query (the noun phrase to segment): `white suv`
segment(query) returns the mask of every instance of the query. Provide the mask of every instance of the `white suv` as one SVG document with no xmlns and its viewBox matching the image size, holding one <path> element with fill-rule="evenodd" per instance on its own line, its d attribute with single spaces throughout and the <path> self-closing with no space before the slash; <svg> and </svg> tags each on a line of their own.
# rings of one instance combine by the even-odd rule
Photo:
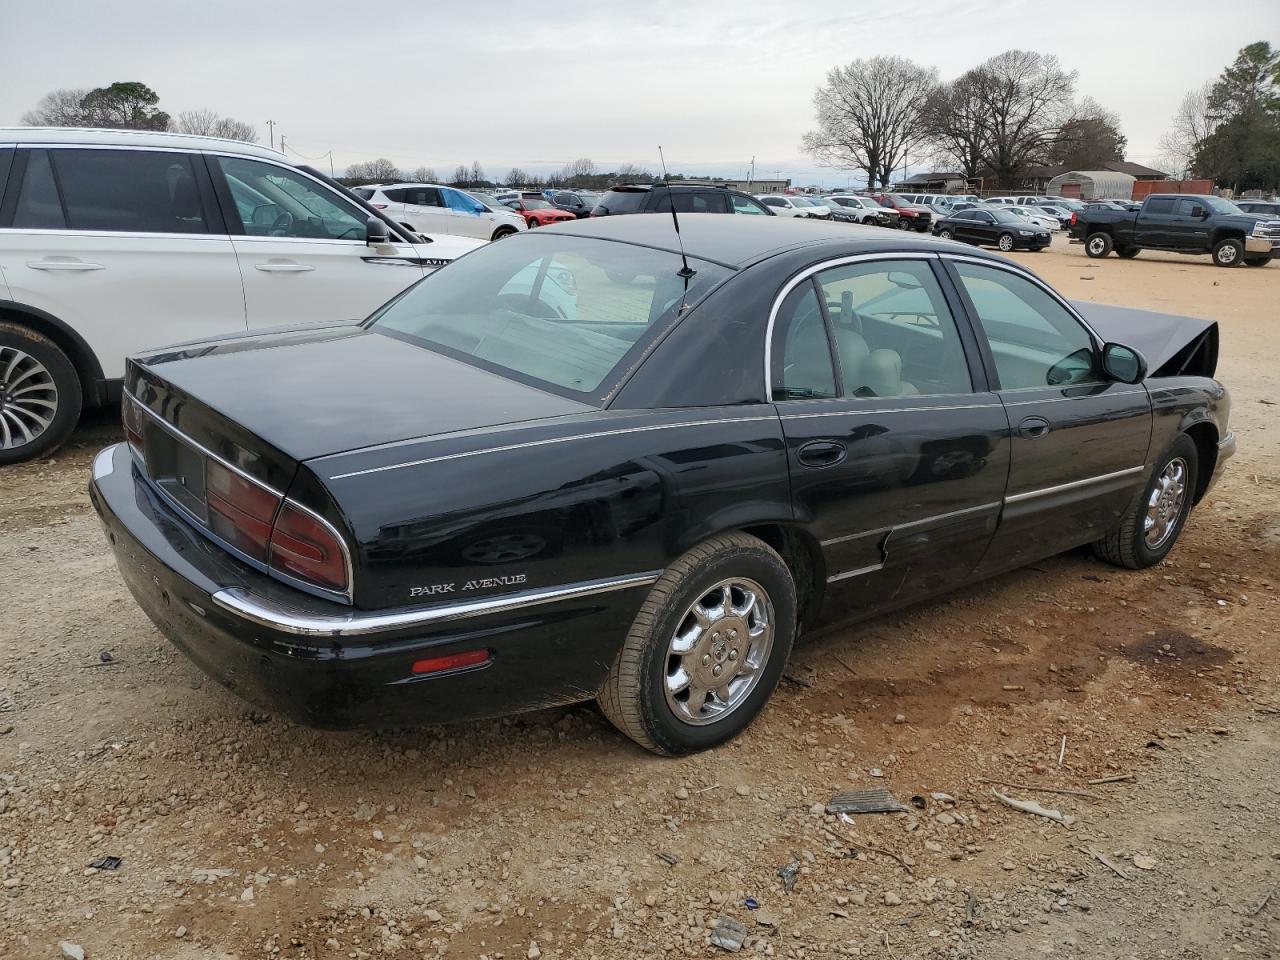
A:
<svg viewBox="0 0 1280 960">
<path fill-rule="evenodd" d="M 400 223 L 419 233 L 428 234 L 450 234 L 488 240 L 497 240 L 527 229 L 524 217 L 512 209 L 494 210 L 476 198 L 458 189 L 439 185 L 416 183 L 398 183 L 355 187 L 353 192 Z"/>
<path fill-rule="evenodd" d="M 770 208 L 776 216 L 799 218 L 810 218 L 816 216 L 816 211 L 806 203 L 797 202 L 797 198 L 786 195 L 757 195 L 757 199 Z"/>
<path fill-rule="evenodd" d="M 416 237 L 315 170 L 293 164 L 277 152 L 255 145 L 213 138 L 130 131 L 0 127 L 0 465 L 47 454 L 69 436 L 83 407 L 118 401 L 127 355 L 166 344 L 274 325 L 362 318 L 430 271 L 482 244 L 456 236 Z"/>
</svg>

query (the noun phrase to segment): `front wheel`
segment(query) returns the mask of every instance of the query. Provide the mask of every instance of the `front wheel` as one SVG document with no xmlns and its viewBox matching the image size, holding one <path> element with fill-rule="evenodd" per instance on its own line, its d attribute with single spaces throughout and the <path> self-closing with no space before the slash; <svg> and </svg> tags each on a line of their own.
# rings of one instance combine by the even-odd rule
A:
<svg viewBox="0 0 1280 960">
<path fill-rule="evenodd" d="M 1158 563 L 1171 551 L 1181 532 L 1192 507 L 1197 483 L 1199 465 L 1197 448 L 1191 438 L 1183 434 L 1178 437 L 1157 462 L 1140 497 L 1133 502 L 1116 527 L 1108 536 L 1094 543 L 1093 550 L 1098 557 L 1117 566 L 1133 569 L 1141 569 Z"/>
<path fill-rule="evenodd" d="M 1112 238 L 1106 233 L 1094 233 L 1086 239 L 1085 247 L 1087 256 L 1094 258 L 1105 258 L 1113 248 Z"/>
<path fill-rule="evenodd" d="M 0 465 L 22 462 L 47 454 L 65 442 L 75 427 L 81 411 L 82 397 L 80 382 L 73 364 L 56 344 L 38 332 L 17 324 L 0 322 Z"/>
<path fill-rule="evenodd" d="M 900 217 L 898 224 L 899 228 L 905 230 L 909 230 L 914 229 L 909 219 L 905 217 Z"/>
<path fill-rule="evenodd" d="M 775 690 L 790 653 L 797 621 L 795 582 L 783 559 L 764 542 L 743 532 L 716 535 L 683 555 L 664 572 L 644 602 L 597 698 L 606 717 L 622 732 L 648 750 L 665 755 L 679 755 L 707 749 L 731 739 L 751 723 Z"/>
<path fill-rule="evenodd" d="M 1012 234 L 1006 233 L 1002 233 L 999 237 L 997 243 L 998 248 L 1003 252 L 1009 252 L 1014 250 L 1015 242 Z"/>
<path fill-rule="evenodd" d="M 1212 251 L 1212 257 L 1215 265 L 1221 267 L 1237 267 L 1243 259 L 1244 250 L 1243 243 L 1236 239 L 1225 239 L 1216 244 Z"/>
</svg>

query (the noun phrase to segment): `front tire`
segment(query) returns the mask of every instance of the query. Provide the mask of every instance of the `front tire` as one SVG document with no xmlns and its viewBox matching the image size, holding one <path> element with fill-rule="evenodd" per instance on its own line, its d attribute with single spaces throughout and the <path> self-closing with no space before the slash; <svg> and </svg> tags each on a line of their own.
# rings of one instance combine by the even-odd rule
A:
<svg viewBox="0 0 1280 960">
<path fill-rule="evenodd" d="M 1235 239 L 1225 239 L 1213 246 L 1212 255 L 1213 261 L 1216 266 L 1229 268 L 1237 266 L 1242 262 L 1244 254 L 1244 247 L 1242 241 Z"/>
<path fill-rule="evenodd" d="M 937 236 L 941 239 L 950 241 L 954 239 L 953 233 L 947 229 L 943 229 L 938 232 Z"/>
<path fill-rule="evenodd" d="M 1131 569 L 1141 569 L 1158 563 L 1171 551 L 1181 532 L 1192 507 L 1197 484 L 1199 464 L 1196 444 L 1183 433 L 1170 446 L 1156 464 L 1140 496 L 1129 508 L 1113 531 L 1093 545 L 1095 555 L 1111 564 Z"/>
<path fill-rule="evenodd" d="M 1104 258 L 1110 253 L 1114 246 L 1112 238 L 1108 234 L 1102 233 L 1093 233 L 1086 239 L 1085 248 L 1087 256 L 1094 258 Z"/>
<path fill-rule="evenodd" d="M 1002 252 L 1009 252 L 1013 251 L 1015 244 L 1014 237 L 1008 233 L 1003 233 L 998 237 L 997 246 Z"/>
<path fill-rule="evenodd" d="M 47 454 L 65 442 L 77 425 L 82 406 L 82 393 L 79 378 L 72 363 L 57 345 L 41 334 L 19 324 L 0 322 L 0 465 L 23 462 Z"/>
<path fill-rule="evenodd" d="M 604 715 L 623 733 L 645 748 L 661 755 L 681 755 L 711 748 L 731 739 L 748 726 L 774 692 L 790 653 L 796 626 L 796 590 L 791 572 L 778 554 L 758 538 L 739 532 L 718 535 L 690 550 L 669 567 L 649 592 L 597 698 Z"/>
<path fill-rule="evenodd" d="M 898 224 L 899 228 L 903 230 L 909 230 L 913 229 L 912 223 L 910 222 L 909 218 L 904 217 L 900 217 Z"/>
</svg>

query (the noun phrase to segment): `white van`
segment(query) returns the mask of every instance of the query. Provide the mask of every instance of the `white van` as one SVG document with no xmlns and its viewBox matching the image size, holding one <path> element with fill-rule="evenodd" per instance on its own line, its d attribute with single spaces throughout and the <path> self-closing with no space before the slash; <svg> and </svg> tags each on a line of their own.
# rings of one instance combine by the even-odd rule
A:
<svg viewBox="0 0 1280 960">
<path fill-rule="evenodd" d="M 132 131 L 25 127 L 0 129 L 0 464 L 19 462 L 51 451 L 69 436 L 83 408 L 119 400 L 126 356 L 155 346 L 274 325 L 362 318 L 433 269 L 484 243 L 473 238 L 414 235 L 312 168 L 293 164 L 278 152 L 256 145 L 214 138 Z"/>
</svg>

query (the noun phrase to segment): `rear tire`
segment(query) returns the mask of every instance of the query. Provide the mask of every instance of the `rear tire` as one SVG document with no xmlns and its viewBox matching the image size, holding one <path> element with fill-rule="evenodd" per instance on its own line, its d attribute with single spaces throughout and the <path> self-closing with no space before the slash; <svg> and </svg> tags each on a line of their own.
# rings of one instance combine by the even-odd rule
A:
<svg viewBox="0 0 1280 960">
<path fill-rule="evenodd" d="M 620 731 L 651 752 L 678 756 L 714 747 L 736 736 L 755 718 L 776 688 L 790 653 L 796 626 L 796 592 L 792 574 L 780 556 L 764 542 L 745 533 L 720 534 L 691 549 L 666 569 L 645 600 L 597 698 L 603 713 Z M 728 583 L 731 602 L 725 607 L 723 585 Z M 738 674 L 744 664 L 756 669 Z"/>
<path fill-rule="evenodd" d="M 1193 504 L 1199 466 L 1196 444 L 1187 436 L 1181 433 L 1157 462 L 1143 489 L 1142 495 L 1136 498 L 1113 531 L 1092 545 L 1095 555 L 1111 564 L 1130 569 L 1141 569 L 1158 563 L 1171 551 L 1184 526 Z"/>
<path fill-rule="evenodd" d="M 82 390 L 77 372 L 69 359 L 56 344 L 40 333 L 15 323 L 0 322 L 0 465 L 23 462 L 48 454 L 67 440 L 77 424 L 82 409 Z"/>
<path fill-rule="evenodd" d="M 1242 241 L 1235 239 L 1225 239 L 1213 246 L 1212 255 L 1213 261 L 1216 266 L 1228 268 L 1237 266 L 1243 261 L 1244 247 Z"/>
<path fill-rule="evenodd" d="M 948 240 L 953 240 L 954 236 L 952 232 L 948 229 L 944 229 L 939 231 L 937 235 L 940 239 Z"/>
<path fill-rule="evenodd" d="M 1104 233 L 1095 233 L 1088 236 L 1085 242 L 1086 255 L 1092 258 L 1105 258 L 1112 250 L 1114 245 L 1111 237 Z"/>
<path fill-rule="evenodd" d="M 1141 252 L 1141 248 L 1133 247 L 1125 247 L 1123 248 L 1117 248 L 1116 251 L 1117 256 L 1123 259 L 1133 259 Z"/>
<path fill-rule="evenodd" d="M 492 235 L 491 240 L 495 242 L 510 236 L 518 232 L 515 228 L 508 226 L 504 226 L 497 229 Z"/>
</svg>

